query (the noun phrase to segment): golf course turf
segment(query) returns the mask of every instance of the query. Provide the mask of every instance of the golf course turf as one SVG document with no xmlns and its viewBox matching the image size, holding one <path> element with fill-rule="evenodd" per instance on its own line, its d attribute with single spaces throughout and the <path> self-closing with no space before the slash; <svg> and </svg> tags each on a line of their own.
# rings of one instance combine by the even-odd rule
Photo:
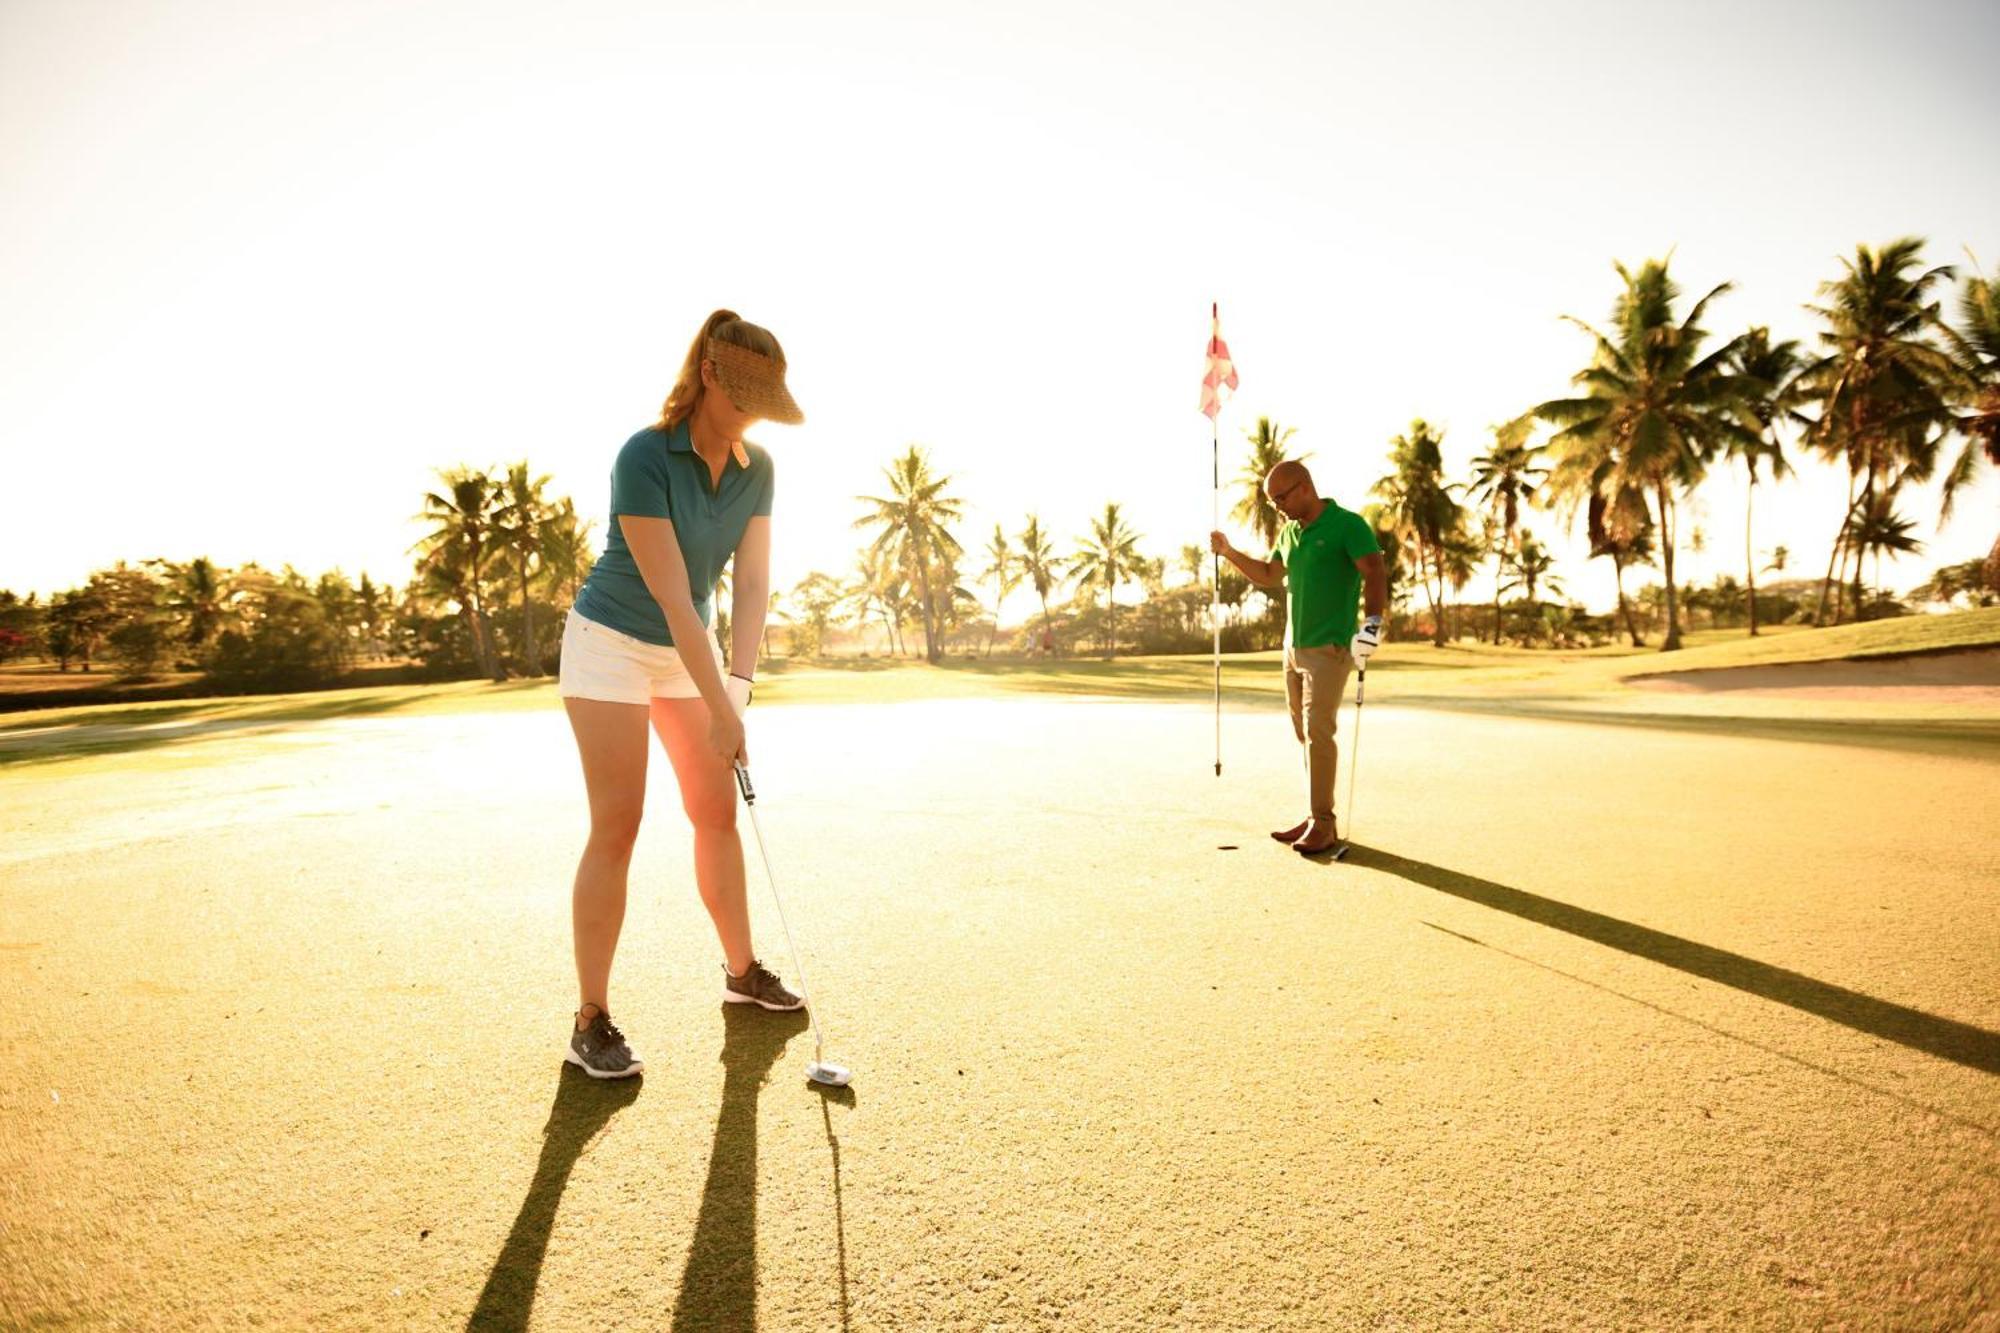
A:
<svg viewBox="0 0 2000 1333">
<path fill-rule="evenodd" d="M 586 822 L 573 745 L 550 687 L 465 685 L 21 714 L 0 728 L 0 1052 L 0 1325 L 36 1328 L 1098 1328 L 1985 1327 L 2000 1299 L 1999 732 L 1991 705 L 1634 688 L 1661 657 L 1532 655 L 1396 644 L 1370 674 L 1352 858 L 1317 865 L 1264 836 L 1299 815 L 1298 759 L 1268 659 L 1228 664 L 1223 778 L 1211 776 L 1207 661 L 828 667 L 771 672 L 749 724 L 761 812 L 832 1058 L 856 1071 L 851 1089 L 810 1086 L 805 1020 L 720 1004 L 716 945 L 687 873 L 689 836 L 663 763 L 656 762 L 610 1003 L 647 1065 L 643 1079 L 594 1084 L 560 1062 L 572 992 L 568 888 Z M 751 896 L 763 959 L 792 974 L 752 851 Z M 1679 654 L 1673 668 L 1751 666 L 1727 646 Z"/>
</svg>

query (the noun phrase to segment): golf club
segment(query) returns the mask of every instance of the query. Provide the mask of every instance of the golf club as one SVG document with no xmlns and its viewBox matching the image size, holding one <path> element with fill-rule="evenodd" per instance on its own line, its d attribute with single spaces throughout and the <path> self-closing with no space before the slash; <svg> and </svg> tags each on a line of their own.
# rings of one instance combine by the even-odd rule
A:
<svg viewBox="0 0 2000 1333">
<path fill-rule="evenodd" d="M 1351 848 L 1355 806 L 1356 774 L 1358 767 L 1358 755 L 1361 715 L 1365 691 L 1365 662 L 1358 669 L 1355 701 L 1356 709 L 1353 738 L 1350 746 L 1349 767 L 1349 795 L 1345 833 L 1331 857 L 1335 860 L 1343 860 Z"/>
<path fill-rule="evenodd" d="M 793 961 L 798 974 L 800 994 L 804 1000 L 815 1043 L 815 1056 L 806 1069 L 807 1077 L 814 1082 L 829 1086 L 846 1086 L 851 1080 L 851 1071 L 843 1066 L 827 1062 L 824 1058 L 823 1042 L 802 961 L 789 927 L 757 813 L 755 792 L 747 766 L 739 761 L 735 766 L 736 780 L 750 814 L 756 841 Z"/>
</svg>

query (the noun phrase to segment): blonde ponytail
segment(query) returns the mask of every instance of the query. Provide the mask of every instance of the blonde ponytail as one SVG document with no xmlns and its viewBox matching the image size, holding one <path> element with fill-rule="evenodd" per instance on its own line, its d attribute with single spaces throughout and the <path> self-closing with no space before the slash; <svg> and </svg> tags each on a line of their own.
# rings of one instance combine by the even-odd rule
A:
<svg viewBox="0 0 2000 1333">
<path fill-rule="evenodd" d="M 671 429 L 692 416 L 699 404 L 704 389 L 700 371 L 710 339 L 744 347 L 772 359 L 782 371 L 785 357 L 775 337 L 761 327 L 744 321 L 733 311 L 719 308 L 707 317 L 693 341 L 675 382 L 662 406 L 659 426 Z"/>
</svg>

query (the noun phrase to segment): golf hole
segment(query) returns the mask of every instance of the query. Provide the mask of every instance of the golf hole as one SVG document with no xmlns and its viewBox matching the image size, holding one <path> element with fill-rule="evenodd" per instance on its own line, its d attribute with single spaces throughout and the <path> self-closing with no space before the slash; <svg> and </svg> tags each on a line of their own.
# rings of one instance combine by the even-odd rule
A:
<svg viewBox="0 0 2000 1333">
<path fill-rule="evenodd" d="M 1217 850 L 1226 851 L 1239 850 L 1238 845 L 1230 844 L 1218 845 Z"/>
</svg>

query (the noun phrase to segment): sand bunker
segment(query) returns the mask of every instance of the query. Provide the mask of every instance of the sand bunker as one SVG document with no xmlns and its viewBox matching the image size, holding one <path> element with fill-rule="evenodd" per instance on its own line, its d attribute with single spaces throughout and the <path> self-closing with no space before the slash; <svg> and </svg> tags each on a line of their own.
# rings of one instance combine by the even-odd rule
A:
<svg viewBox="0 0 2000 1333">
<path fill-rule="evenodd" d="M 1907 656 L 1833 660 L 1657 673 L 1629 678 L 1628 683 L 1641 688 L 1678 693 L 1742 692 L 1789 697 L 1837 699 L 1887 698 L 1911 702 L 1991 703 L 2000 707 L 2000 648 L 1984 647 Z"/>
</svg>

